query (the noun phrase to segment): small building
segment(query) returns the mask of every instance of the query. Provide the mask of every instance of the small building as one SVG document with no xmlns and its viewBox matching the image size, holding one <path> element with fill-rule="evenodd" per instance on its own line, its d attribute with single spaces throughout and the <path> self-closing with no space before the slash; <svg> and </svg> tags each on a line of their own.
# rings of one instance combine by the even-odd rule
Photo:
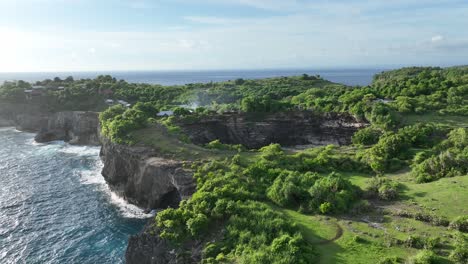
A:
<svg viewBox="0 0 468 264">
<path fill-rule="evenodd" d="M 162 117 L 166 116 L 170 116 L 174 115 L 174 112 L 169 110 L 170 111 L 160 111 L 157 115 L 157 116 Z"/>
<path fill-rule="evenodd" d="M 24 89 L 25 96 L 27 100 L 31 100 L 32 98 L 32 94 L 33 90 L 31 89 L 26 89 L 25 91 Z"/>
<path fill-rule="evenodd" d="M 105 103 L 109 105 L 113 105 L 114 104 L 114 100 L 112 99 L 109 99 L 105 100 Z"/>
<path fill-rule="evenodd" d="M 131 105 L 131 104 L 123 100 L 117 100 L 118 103 L 126 107 L 130 107 Z"/>
<path fill-rule="evenodd" d="M 56 88 L 59 90 L 64 90 L 66 88 L 64 86 L 60 86 Z"/>
</svg>

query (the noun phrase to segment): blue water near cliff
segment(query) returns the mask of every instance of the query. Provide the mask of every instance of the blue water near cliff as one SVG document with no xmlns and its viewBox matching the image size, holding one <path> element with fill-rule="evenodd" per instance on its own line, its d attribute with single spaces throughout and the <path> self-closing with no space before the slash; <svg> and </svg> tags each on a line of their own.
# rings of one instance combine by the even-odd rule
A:
<svg viewBox="0 0 468 264">
<path fill-rule="evenodd" d="M 348 85 L 359 85 L 364 86 L 370 84 L 374 75 L 384 70 L 375 68 L 373 69 L 291 69 L 259 70 L 229 70 L 195 71 L 130 71 L 86 72 L 59 72 L 55 73 L 51 72 L 21 73 L 0 73 L 0 83 L 6 80 L 22 80 L 32 82 L 59 77 L 63 79 L 72 75 L 75 79 L 90 78 L 94 78 L 99 75 L 111 75 L 118 79 L 122 79 L 134 83 L 146 83 L 166 85 L 179 85 L 191 83 L 198 83 L 217 82 L 230 80 L 234 80 L 238 78 L 251 79 L 255 79 L 285 76 L 294 76 L 301 75 L 305 73 L 311 75 L 320 75 L 324 78 L 331 81 Z"/>
<path fill-rule="evenodd" d="M 140 231 L 148 218 L 140 209 L 126 203 L 110 192 L 100 173 L 102 166 L 98 156 L 100 148 L 71 146 L 62 142 L 54 142 L 50 144 L 36 144 L 33 139 L 33 134 L 20 132 L 10 128 L 0 128 L 0 264 L 17 263 L 123 263 L 128 237 Z"/>
</svg>

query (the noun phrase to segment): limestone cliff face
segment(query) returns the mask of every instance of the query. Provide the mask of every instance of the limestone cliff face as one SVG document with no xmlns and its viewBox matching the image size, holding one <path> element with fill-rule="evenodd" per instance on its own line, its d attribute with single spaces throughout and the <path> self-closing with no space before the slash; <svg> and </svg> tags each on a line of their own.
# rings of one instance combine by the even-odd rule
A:
<svg viewBox="0 0 468 264">
<path fill-rule="evenodd" d="M 203 245 L 213 237 L 209 235 L 203 241 L 197 240 L 192 240 L 176 247 L 172 245 L 166 240 L 159 238 L 158 231 L 151 227 L 152 220 L 150 221 L 142 232 L 136 235 L 130 237 L 125 257 L 127 264 L 185 264 L 200 263 L 202 258 Z"/>
<path fill-rule="evenodd" d="M 57 140 L 63 140 L 71 144 L 80 145 L 100 145 L 99 136 L 99 124 L 98 113 L 94 112 L 74 111 L 68 111 L 53 113 L 48 112 L 38 106 L 33 104 L 29 105 L 24 104 L 0 103 L 0 126 L 14 126 L 21 131 L 34 132 L 38 133 L 35 139 L 38 142 L 47 142 Z"/>
<path fill-rule="evenodd" d="M 195 189 L 195 185 L 193 180 L 191 171 L 183 168 L 185 162 L 162 158 L 155 150 L 145 147 L 141 147 L 127 146 L 115 144 L 104 138 L 100 155 L 104 165 L 102 173 L 111 189 L 123 197 L 130 202 L 144 208 L 152 209 L 172 207 L 176 207 L 182 199 L 186 198 L 192 195 Z"/>
<path fill-rule="evenodd" d="M 177 207 L 182 199 L 190 197 L 195 192 L 195 184 L 191 170 L 184 169 L 184 162 L 165 158 L 152 148 L 120 145 L 111 142 L 105 138 L 101 138 L 102 146 L 100 156 L 104 164 L 102 174 L 112 191 L 123 197 L 129 202 L 143 208 L 152 209 L 164 209 L 170 207 Z M 202 244 L 196 241 L 192 241 L 182 247 L 174 248 L 166 241 L 160 238 L 157 232 L 151 226 L 154 220 L 150 220 L 142 232 L 129 238 L 126 254 L 126 264 L 145 264 L 200 263 Z M 196 253 L 184 257 L 182 253 L 188 250 Z"/>
<path fill-rule="evenodd" d="M 99 134 L 99 124 L 98 113 L 93 112 L 71 111 L 67 112 L 60 112 L 49 115 L 41 125 L 38 133 L 34 139 L 38 142 L 47 142 L 55 140 L 63 140 L 71 144 L 80 145 L 100 145 Z"/>
<path fill-rule="evenodd" d="M 48 114 L 41 109 L 35 105 L 20 104 L 12 103 L 0 103 L 0 126 L 15 126 L 18 130 L 30 132 L 37 132 L 40 128 L 46 124 L 47 120 Z"/>
<path fill-rule="evenodd" d="M 365 127 L 366 124 L 355 119 L 353 116 L 345 114 L 331 113 L 322 114 L 304 111 L 305 112 L 294 112 L 269 114 L 259 117 L 253 117 L 246 114 L 227 114 L 207 117 L 194 121 L 184 121 L 177 123 L 195 144 L 206 144 L 218 138 L 222 143 L 233 144 L 241 144 L 249 148 L 258 148 L 273 143 L 278 143 L 283 146 L 306 145 L 314 145 L 318 146 L 331 144 L 342 145 L 350 144 L 352 135 L 360 128 Z"/>
</svg>

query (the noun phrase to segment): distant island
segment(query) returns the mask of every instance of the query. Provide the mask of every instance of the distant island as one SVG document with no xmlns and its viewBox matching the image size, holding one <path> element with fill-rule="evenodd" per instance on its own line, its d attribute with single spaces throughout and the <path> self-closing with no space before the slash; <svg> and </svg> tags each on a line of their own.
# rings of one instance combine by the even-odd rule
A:
<svg viewBox="0 0 468 264">
<path fill-rule="evenodd" d="M 129 83 L 106 75 L 93 79 L 55 78 L 33 83 L 22 81 L 9 81 L 0 86 L 0 126 L 15 126 L 21 130 L 36 132 L 38 142 L 62 140 L 81 145 L 101 145 L 102 174 L 111 189 L 131 203 L 156 213 L 140 234 L 130 238 L 126 254 L 126 263 L 407 263 L 468 263 L 468 66 L 446 68 L 432 67 L 413 67 L 383 72 L 375 76 L 371 86 L 353 87 L 327 81 L 317 74 L 252 80 L 238 79 L 230 81 L 169 86 Z"/>
</svg>

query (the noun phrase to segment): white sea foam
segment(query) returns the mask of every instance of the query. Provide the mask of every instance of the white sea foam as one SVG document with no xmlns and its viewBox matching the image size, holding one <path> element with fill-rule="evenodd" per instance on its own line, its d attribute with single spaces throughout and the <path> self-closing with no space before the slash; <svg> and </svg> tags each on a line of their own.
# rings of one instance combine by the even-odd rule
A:
<svg viewBox="0 0 468 264">
<path fill-rule="evenodd" d="M 128 218 L 141 218 L 139 219 L 149 218 L 154 216 L 154 214 L 148 214 L 144 212 L 144 210 L 134 205 L 130 204 L 121 197 L 116 194 L 117 193 L 112 192 L 101 174 L 103 166 L 102 162 L 98 159 L 92 169 L 88 170 L 84 170 L 80 172 L 80 180 L 82 184 L 91 184 L 99 186 L 99 190 L 105 193 L 106 197 L 110 203 L 117 207 L 122 216 Z"/>
<path fill-rule="evenodd" d="M 63 153 L 80 155 L 81 156 L 95 156 L 99 155 L 100 149 L 99 147 L 91 146 L 79 146 L 69 145 L 67 142 L 60 150 L 59 148 L 59 152 Z"/>
<path fill-rule="evenodd" d="M 0 130 L 0 132 L 7 131 L 18 131 L 14 128 L 16 127 L 1 127 Z"/>
</svg>

